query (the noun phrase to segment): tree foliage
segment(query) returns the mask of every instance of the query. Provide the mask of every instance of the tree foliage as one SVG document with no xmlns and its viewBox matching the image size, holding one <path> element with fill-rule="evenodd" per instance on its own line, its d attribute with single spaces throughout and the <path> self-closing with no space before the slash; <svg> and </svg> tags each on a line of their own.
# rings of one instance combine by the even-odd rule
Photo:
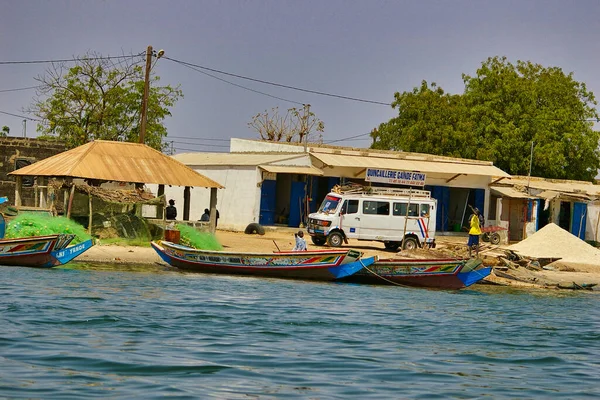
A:
<svg viewBox="0 0 600 400">
<path fill-rule="evenodd" d="M 0 137 L 6 137 L 10 133 L 10 129 L 9 127 L 5 125 L 5 127 L 4 125 L 0 131 Z"/>
<path fill-rule="evenodd" d="M 115 59 L 103 58 L 93 52 L 77 59 L 76 66 L 68 67 L 63 63 L 53 64 L 43 75 L 36 78 L 41 84 L 37 96 L 29 110 L 44 121 L 36 127 L 43 137 L 54 138 L 64 141 L 68 147 L 75 147 L 96 139 L 119 141 L 138 142 L 140 130 L 140 116 L 144 87 L 144 71 L 142 59 L 134 56 Z M 158 85 L 160 78 L 151 74 L 145 143 L 155 149 L 162 150 L 164 146 L 162 139 L 168 134 L 163 122 L 164 118 L 171 115 L 169 109 L 183 96 L 179 87 L 163 86 Z"/>
<path fill-rule="evenodd" d="M 372 131 L 373 148 L 409 151 L 493 161 L 495 165 L 512 175 L 528 175 L 532 141 L 534 146 L 532 175 L 553 178 L 593 180 L 600 165 L 598 148 L 600 133 L 593 129 L 593 121 L 598 119 L 595 96 L 580 82 L 574 81 L 572 73 L 566 74 L 560 69 L 522 61 L 512 64 L 505 58 L 493 57 L 482 63 L 475 76 L 463 75 L 464 93 L 460 95 L 447 94 L 435 84 L 429 85 L 425 81 L 411 92 L 396 93 L 392 106 L 398 109 L 399 115 Z"/>
<path fill-rule="evenodd" d="M 324 130 L 324 123 L 311 112 L 309 104 L 304 104 L 302 108 L 290 108 L 285 115 L 280 115 L 277 107 L 271 109 L 271 113 L 267 110 L 252 117 L 252 121 L 248 123 L 249 127 L 257 131 L 261 139 L 271 141 L 299 142 L 298 143 L 307 141 L 318 142 L 322 142 L 322 133 Z"/>
</svg>

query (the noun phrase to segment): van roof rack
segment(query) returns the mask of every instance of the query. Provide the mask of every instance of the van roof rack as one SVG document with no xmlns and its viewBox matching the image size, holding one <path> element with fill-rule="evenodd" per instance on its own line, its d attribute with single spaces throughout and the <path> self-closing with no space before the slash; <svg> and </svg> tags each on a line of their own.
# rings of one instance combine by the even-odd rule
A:
<svg viewBox="0 0 600 400">
<path fill-rule="evenodd" d="M 352 194 L 375 195 L 399 196 L 406 197 L 423 198 L 430 199 L 430 191 L 407 188 L 398 188 L 376 187 L 365 187 L 361 185 L 347 185 L 343 186 L 335 185 L 331 191 L 340 194 Z"/>
</svg>

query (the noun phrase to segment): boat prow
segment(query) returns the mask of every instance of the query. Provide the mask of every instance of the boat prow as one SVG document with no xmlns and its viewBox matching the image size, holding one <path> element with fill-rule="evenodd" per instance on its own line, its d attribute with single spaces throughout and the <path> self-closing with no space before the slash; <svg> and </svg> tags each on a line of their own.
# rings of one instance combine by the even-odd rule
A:
<svg viewBox="0 0 600 400">
<path fill-rule="evenodd" d="M 73 245 L 69 245 L 76 236 L 71 234 L 56 234 L 52 235 L 7 239 L 0 239 L 0 265 L 11 266 L 21 266 L 30 267 L 49 268 L 66 264 L 93 246 L 92 239 Z"/>
</svg>

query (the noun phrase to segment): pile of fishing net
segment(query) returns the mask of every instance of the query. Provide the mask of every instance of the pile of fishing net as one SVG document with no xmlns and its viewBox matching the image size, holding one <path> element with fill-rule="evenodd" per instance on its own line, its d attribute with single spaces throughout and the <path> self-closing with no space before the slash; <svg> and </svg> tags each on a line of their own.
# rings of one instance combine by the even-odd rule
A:
<svg viewBox="0 0 600 400">
<path fill-rule="evenodd" d="M 182 224 L 177 224 L 176 227 L 180 232 L 180 244 L 197 249 L 208 250 L 214 250 L 218 251 L 223 250 L 223 248 L 214 235 L 208 232 L 199 231 L 192 227 Z"/>
<path fill-rule="evenodd" d="M 63 217 L 55 217 L 43 214 L 29 213 L 21 213 L 10 221 L 6 229 L 6 238 L 15 238 L 50 235 L 55 234 L 74 234 L 75 237 L 71 243 L 76 244 L 91 239 L 83 226 L 70 219 Z"/>
</svg>

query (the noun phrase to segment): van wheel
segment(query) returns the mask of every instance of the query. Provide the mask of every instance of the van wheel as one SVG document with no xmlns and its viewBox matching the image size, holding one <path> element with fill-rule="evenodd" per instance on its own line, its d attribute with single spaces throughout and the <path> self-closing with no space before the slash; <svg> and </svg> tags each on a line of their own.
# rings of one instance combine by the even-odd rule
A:
<svg viewBox="0 0 600 400">
<path fill-rule="evenodd" d="M 326 239 L 322 237 L 320 237 L 312 236 L 311 239 L 314 244 L 320 246 L 324 245 L 326 243 Z"/>
<path fill-rule="evenodd" d="M 405 238 L 403 242 L 403 249 L 406 250 L 413 250 L 417 248 L 418 246 L 417 240 L 411 237 L 407 237 L 409 238 Z"/>
<path fill-rule="evenodd" d="M 339 247 L 341 246 L 343 242 L 343 238 L 342 234 L 338 232 L 334 232 L 334 233 L 329 234 L 327 238 L 327 243 L 332 247 Z"/>
<path fill-rule="evenodd" d="M 266 234 L 264 229 L 260 224 L 256 223 L 250 223 L 245 229 L 245 234 L 257 234 L 262 235 Z"/>
</svg>

